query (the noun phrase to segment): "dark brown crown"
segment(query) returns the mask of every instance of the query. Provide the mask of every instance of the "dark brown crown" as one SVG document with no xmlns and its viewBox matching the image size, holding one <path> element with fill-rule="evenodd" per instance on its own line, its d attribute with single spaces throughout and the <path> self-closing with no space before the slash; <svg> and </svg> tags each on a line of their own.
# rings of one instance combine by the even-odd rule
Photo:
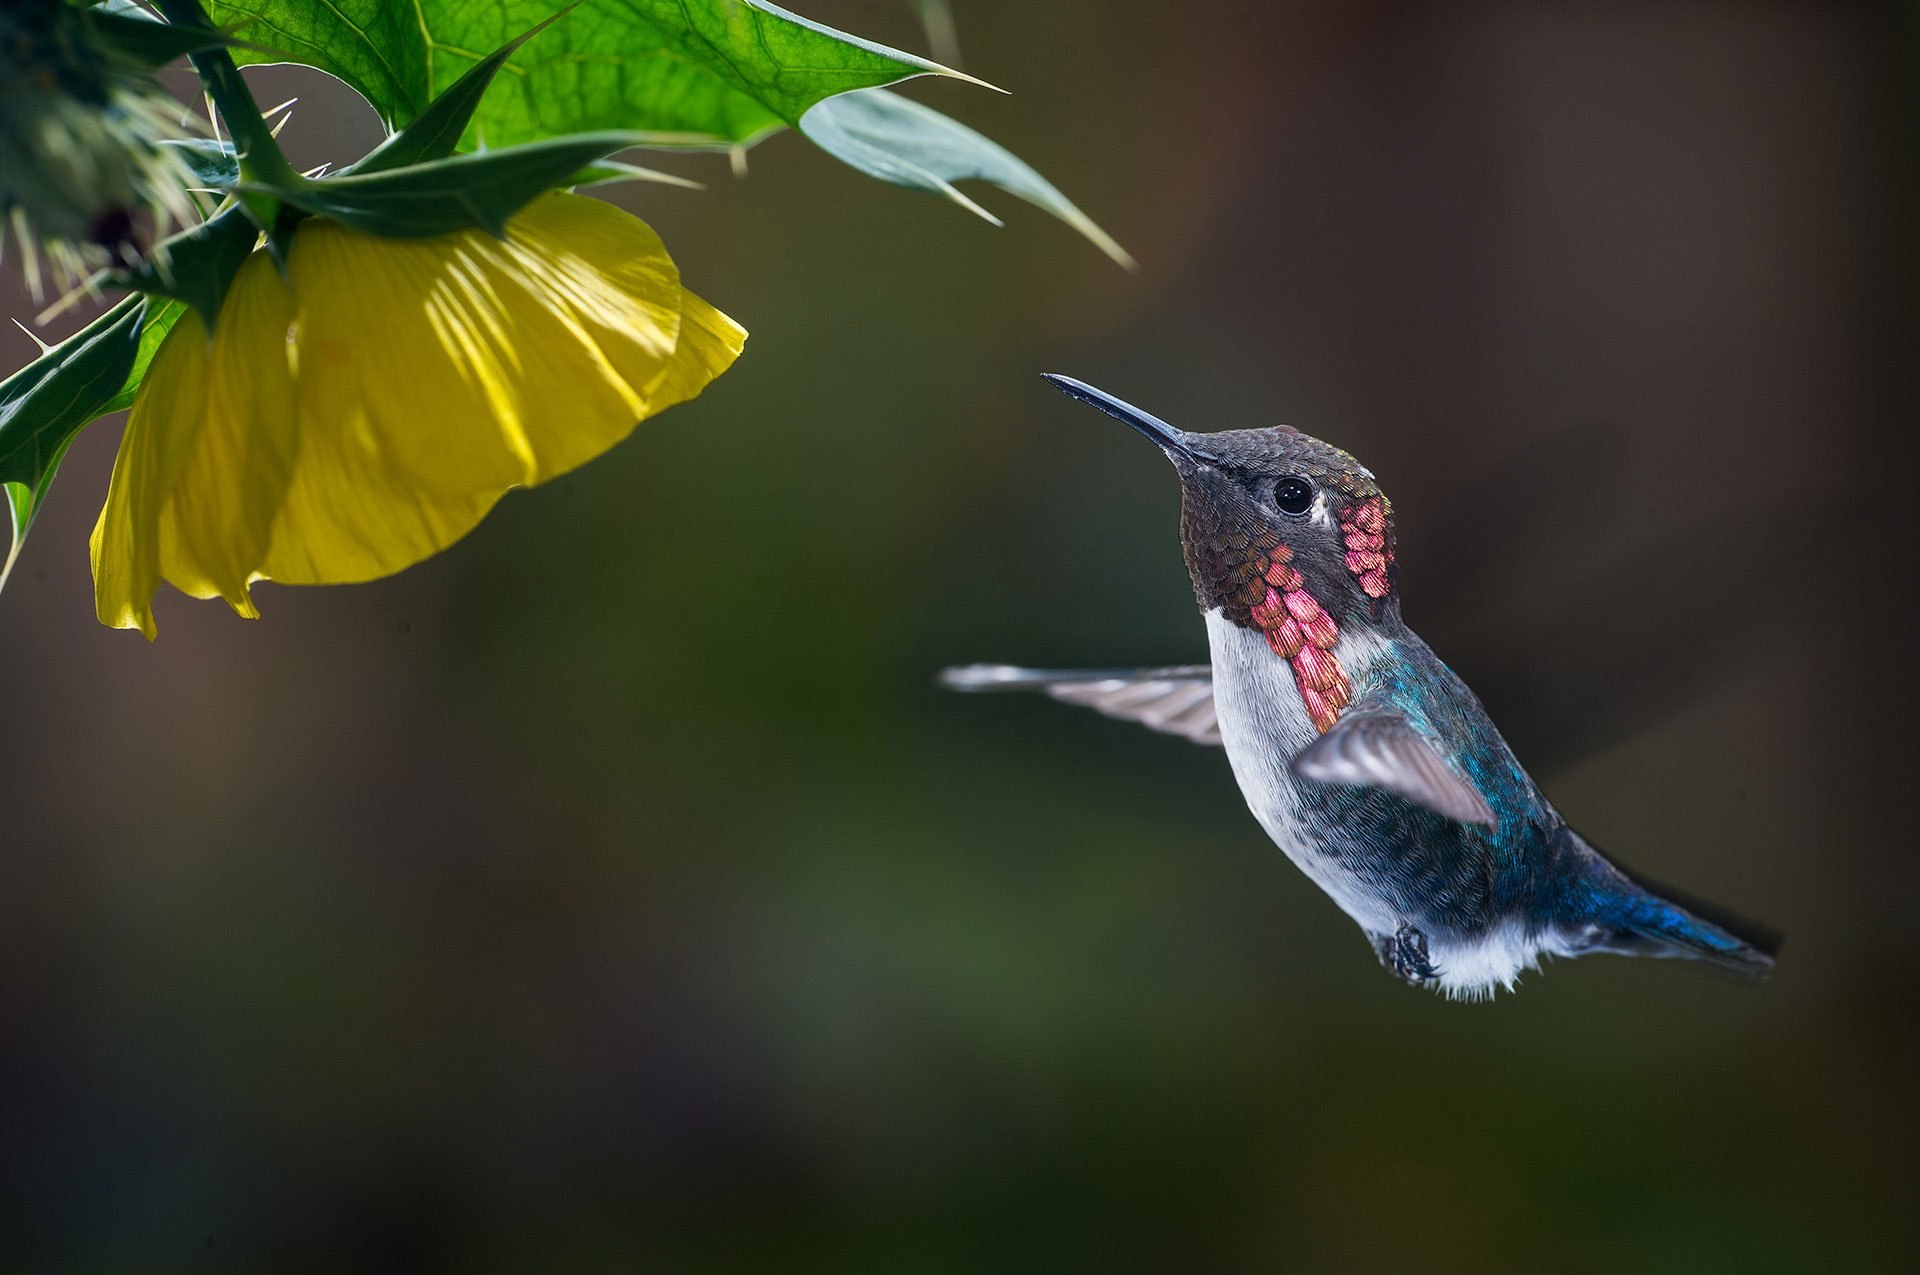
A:
<svg viewBox="0 0 1920 1275">
<path fill-rule="evenodd" d="M 1233 622 L 1258 628 L 1251 611 L 1266 599 L 1277 564 L 1301 574 L 1304 589 L 1337 617 L 1357 608 L 1376 617 L 1391 603 L 1395 574 L 1391 506 L 1372 475 L 1347 452 L 1286 426 L 1188 435 L 1193 455 L 1173 457 L 1183 485 L 1182 533 L 1187 562 L 1201 607 L 1222 607 Z M 1299 476 L 1314 485 L 1316 511 L 1303 519 L 1280 514 L 1271 501 L 1273 482 Z"/>
</svg>

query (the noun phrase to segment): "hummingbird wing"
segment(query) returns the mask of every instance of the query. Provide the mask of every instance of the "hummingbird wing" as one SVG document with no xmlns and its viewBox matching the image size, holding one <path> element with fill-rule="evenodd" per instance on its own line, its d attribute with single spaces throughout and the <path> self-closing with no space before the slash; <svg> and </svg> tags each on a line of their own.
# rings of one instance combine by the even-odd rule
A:
<svg viewBox="0 0 1920 1275">
<path fill-rule="evenodd" d="M 1216 745 L 1221 743 L 1214 703 L 1212 672 L 1209 664 L 1137 669 L 1075 670 L 1042 670 L 1003 665 L 977 665 L 946 669 L 940 676 L 940 683 L 949 689 L 970 692 L 995 691 L 1038 691 L 1066 703 L 1084 705 L 1110 717 L 1141 723 L 1156 731 L 1182 736 L 1197 743 Z"/>
<path fill-rule="evenodd" d="M 1398 795 L 1460 822 L 1494 826 L 1495 818 L 1485 798 L 1472 783 L 1448 762 L 1438 747 L 1407 717 L 1391 707 L 1369 707 L 1364 699 L 1294 758 L 1290 766 L 1296 775 L 1313 781 L 1377 787 Z"/>
</svg>

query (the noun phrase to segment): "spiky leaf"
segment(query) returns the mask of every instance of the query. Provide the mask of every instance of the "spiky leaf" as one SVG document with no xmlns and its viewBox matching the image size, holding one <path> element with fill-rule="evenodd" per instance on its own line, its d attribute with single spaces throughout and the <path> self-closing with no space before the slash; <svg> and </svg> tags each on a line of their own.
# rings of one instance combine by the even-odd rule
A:
<svg viewBox="0 0 1920 1275">
<path fill-rule="evenodd" d="M 69 444 L 80 428 L 104 412 L 129 381 L 139 347 L 144 305 L 140 298 L 129 298 L 0 384 L 0 493 L 7 502 L 9 549 L 0 568 L 0 586 L 4 584 Z"/>
<path fill-rule="evenodd" d="M 164 240 L 137 270 L 110 273 L 106 279 L 115 286 L 186 302 L 201 312 L 210 330 L 214 326 L 231 279 L 259 240 L 259 231 L 245 210 L 235 203 L 204 222 Z"/>
<path fill-rule="evenodd" d="M 137 348 L 125 382 L 118 393 L 95 413 L 96 417 L 130 409 L 148 368 L 161 343 L 188 308 L 185 302 L 173 298 L 149 297 L 146 305 Z"/>
<path fill-rule="evenodd" d="M 273 52 L 239 49 L 240 61 L 297 60 L 329 71 L 359 90 L 394 128 L 432 118 L 431 134 L 443 144 L 453 122 L 471 113 L 460 147 L 512 145 L 588 130 L 637 130 L 649 146 L 745 145 L 785 126 L 796 126 L 830 153 L 874 177 L 947 195 L 980 212 L 951 188 L 955 179 L 979 175 L 1058 215 L 1124 263 L 1126 254 L 1052 186 L 1007 151 L 936 112 L 879 99 L 802 121 L 843 96 L 927 73 L 965 77 L 937 63 L 833 30 L 761 0 L 585 0 L 557 14 L 552 0 L 506 0 L 480 5 L 463 0 L 419 0 L 407 5 L 364 0 L 212 0 L 215 21 Z M 544 20 L 552 26 L 514 51 L 475 108 L 472 90 L 493 75 L 476 49 L 498 49 Z M 443 108 L 431 102 L 451 89 L 453 99 Z"/>
<path fill-rule="evenodd" d="M 513 38 L 465 71 L 458 80 L 439 93 L 407 125 L 353 167 L 353 172 L 367 174 L 452 155 L 499 70 L 522 45 L 542 32 L 561 15 L 555 14 Z"/>
<path fill-rule="evenodd" d="M 760 0 L 587 0 L 558 16 L 552 0 L 508 0 L 482 5 L 462 0 L 422 0 L 404 5 L 375 0 L 216 0 L 207 6 L 215 23 L 261 49 L 236 49 L 240 62 L 299 61 L 329 71 L 359 91 L 394 128 L 404 127 L 483 58 L 471 50 L 492 50 L 549 18 L 554 26 L 510 59 L 514 72 L 487 95 L 468 129 L 468 144 L 506 145 L 581 130 L 646 129 L 665 141 L 711 145 L 742 144 L 797 120 L 813 105 L 832 94 L 891 83 L 917 74 L 955 74 L 936 63 L 837 31 Z"/>
<path fill-rule="evenodd" d="M 545 190 L 575 183 L 584 167 L 638 143 L 635 134 L 617 132 L 576 134 L 509 148 L 464 154 L 376 173 L 300 182 L 296 185 L 259 187 L 299 209 L 329 216 L 364 233 L 397 238 L 427 237 L 476 226 L 501 235 L 508 218 Z"/>
</svg>

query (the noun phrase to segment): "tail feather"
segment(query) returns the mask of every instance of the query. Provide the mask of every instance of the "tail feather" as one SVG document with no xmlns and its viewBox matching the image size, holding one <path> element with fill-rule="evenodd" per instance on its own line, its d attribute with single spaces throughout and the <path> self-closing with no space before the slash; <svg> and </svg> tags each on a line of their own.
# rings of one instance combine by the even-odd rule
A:
<svg viewBox="0 0 1920 1275">
<path fill-rule="evenodd" d="M 1675 891 L 1643 881 L 1634 881 L 1638 897 L 1627 899 L 1615 924 L 1615 940 L 1620 946 L 1639 955 L 1694 958 L 1758 982 L 1770 976 L 1783 939 L 1779 931 Z"/>
<path fill-rule="evenodd" d="M 1784 938 L 1780 931 L 1720 906 L 1631 873 L 1594 852 L 1618 879 L 1617 888 L 1603 892 L 1606 899 L 1597 918 L 1609 931 L 1598 947 L 1631 955 L 1695 959 L 1755 981 L 1765 980 L 1771 973 Z"/>
</svg>

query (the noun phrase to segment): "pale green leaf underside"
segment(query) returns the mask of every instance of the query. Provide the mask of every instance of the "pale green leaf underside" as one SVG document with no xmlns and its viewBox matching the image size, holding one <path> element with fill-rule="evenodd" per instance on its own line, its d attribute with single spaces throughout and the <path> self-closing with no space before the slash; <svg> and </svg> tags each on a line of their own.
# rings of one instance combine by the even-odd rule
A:
<svg viewBox="0 0 1920 1275">
<path fill-rule="evenodd" d="M 997 225 L 1000 221 L 953 186 L 954 181 L 982 179 L 1051 213 L 1079 231 L 1116 262 L 1131 270 L 1136 264 L 1128 253 L 1040 174 L 990 139 L 927 107 L 881 88 L 835 96 L 809 109 L 799 127 L 812 141 L 849 165 L 882 180 L 942 194 Z"/>
</svg>

